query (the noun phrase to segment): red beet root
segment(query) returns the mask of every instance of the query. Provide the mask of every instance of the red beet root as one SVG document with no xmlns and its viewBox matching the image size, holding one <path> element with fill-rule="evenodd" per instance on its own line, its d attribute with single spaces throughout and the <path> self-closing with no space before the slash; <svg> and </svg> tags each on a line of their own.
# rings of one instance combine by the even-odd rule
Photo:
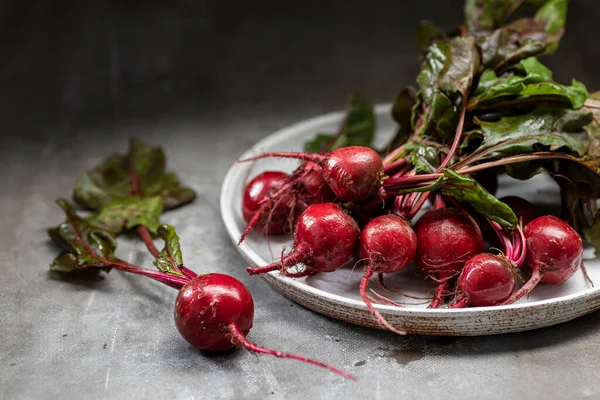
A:
<svg viewBox="0 0 600 400">
<path fill-rule="evenodd" d="M 250 161 L 270 157 L 280 157 L 301 159 L 314 162 L 323 169 L 323 177 L 335 195 L 343 201 L 358 202 L 364 200 L 375 192 L 377 186 L 383 174 L 383 162 L 377 152 L 369 148 L 360 146 L 351 146 L 337 149 L 327 154 L 317 154 L 297 152 L 268 152 L 242 161 Z"/>
<path fill-rule="evenodd" d="M 177 328 L 182 336 L 195 347 L 204 351 L 221 351 L 237 345 L 254 352 L 268 354 L 282 358 L 289 358 L 305 362 L 328 369 L 347 378 L 354 379 L 351 375 L 321 362 L 296 355 L 263 348 L 247 340 L 246 336 L 252 327 L 253 322 L 254 306 L 252 296 L 245 286 L 238 280 L 227 275 L 214 273 L 199 276 L 185 284 L 181 289 L 177 297 L 175 307 L 175 320 Z"/>
<path fill-rule="evenodd" d="M 269 198 L 285 185 L 289 177 L 286 173 L 278 171 L 265 171 L 257 176 L 248 183 L 243 196 L 242 211 L 244 219 L 249 223 L 253 222 L 251 227 L 259 232 L 267 234 L 279 234 L 293 230 L 291 226 L 293 217 L 293 202 L 291 198 L 286 201 L 280 201 L 275 204 L 268 203 Z"/>
<path fill-rule="evenodd" d="M 515 269 L 512 263 L 508 258 L 487 253 L 482 253 L 476 255 L 467 261 L 458 279 L 457 286 L 457 292 L 455 301 L 451 308 L 460 308 L 469 305 L 479 306 L 480 307 L 497 305 L 505 301 L 512 295 L 516 285 Z"/>
<path fill-rule="evenodd" d="M 481 232 L 473 218 L 467 213 L 461 210 L 446 208 L 426 212 L 419 220 L 414 228 L 417 238 L 417 249 L 415 260 L 417 266 L 429 275 L 437 284 L 435 295 L 429 308 L 437 308 L 441 304 L 448 286 L 448 280 L 459 273 L 467 261 L 475 255 L 483 252 L 484 244 Z"/>
<path fill-rule="evenodd" d="M 256 274 L 279 270 L 285 275 L 288 268 L 300 263 L 304 264 L 307 274 L 315 270 L 321 272 L 330 272 L 342 266 L 349 260 L 358 241 L 360 231 L 356 222 L 338 205 L 331 203 L 310 205 L 297 220 L 294 236 L 294 250 L 281 259 L 267 266 L 258 268 L 248 268 L 248 273 Z"/>
<path fill-rule="evenodd" d="M 394 215 L 378 216 L 366 224 L 361 233 L 360 242 L 360 257 L 369 261 L 360 285 L 360 293 L 363 300 L 380 324 L 390 330 L 400 334 L 406 334 L 391 326 L 380 314 L 372 304 L 366 292 L 369 280 L 376 273 L 391 273 L 401 269 L 408 265 L 414 257 L 417 246 L 417 236 L 406 220 Z"/>
<path fill-rule="evenodd" d="M 543 216 L 535 219 L 525 226 L 524 231 L 527 247 L 526 259 L 520 269 L 530 277 L 527 283 L 503 304 L 511 304 L 528 294 L 538 283 L 557 284 L 564 282 L 572 276 L 582 264 L 583 244 L 581 238 L 574 229 L 565 222 L 553 216 Z"/>
</svg>

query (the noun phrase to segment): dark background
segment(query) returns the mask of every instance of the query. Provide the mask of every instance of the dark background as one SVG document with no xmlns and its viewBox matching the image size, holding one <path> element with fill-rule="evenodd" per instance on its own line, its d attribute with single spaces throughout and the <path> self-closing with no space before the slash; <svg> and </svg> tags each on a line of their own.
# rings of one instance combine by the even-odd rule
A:
<svg viewBox="0 0 600 400">
<path fill-rule="evenodd" d="M 180 117 L 230 119 L 239 114 L 285 114 L 291 111 L 299 118 L 342 108 L 349 92 L 362 92 L 377 101 L 391 101 L 397 90 L 413 82 L 418 70 L 412 33 L 416 20 L 429 19 L 448 29 L 462 21 L 462 0 L 388 1 L 252 1 L 53 1 L 17 0 L 0 2 L 0 128 L 2 135 L 23 138 L 44 135 L 67 135 L 76 130 L 122 121 Z M 571 1 L 566 34 L 557 54 L 545 60 L 555 73 L 555 79 L 567 83 L 574 76 L 593 90 L 600 87 L 598 30 L 600 2 L 595 0 Z"/>
</svg>

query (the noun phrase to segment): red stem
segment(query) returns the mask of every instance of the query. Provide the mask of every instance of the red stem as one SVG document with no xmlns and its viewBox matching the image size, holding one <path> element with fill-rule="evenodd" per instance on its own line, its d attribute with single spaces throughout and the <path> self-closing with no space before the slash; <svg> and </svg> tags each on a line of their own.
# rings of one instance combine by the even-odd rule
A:
<svg viewBox="0 0 600 400">
<path fill-rule="evenodd" d="M 189 269 L 184 266 L 181 266 L 181 272 L 187 277 L 191 279 L 193 279 L 197 277 L 198 275 L 193 271 Z"/>
<path fill-rule="evenodd" d="M 384 167 L 384 173 L 387 175 L 400 169 L 406 166 L 408 162 L 406 159 L 402 158 L 389 164 Z"/>
<path fill-rule="evenodd" d="M 405 331 L 401 331 L 395 328 L 387 322 L 383 316 L 379 313 L 373 305 L 368 297 L 367 292 L 367 288 L 370 280 L 374 273 L 371 265 L 369 265 L 366 270 L 361 281 L 359 291 L 360 289 L 360 294 L 364 302 L 367 307 L 376 318 L 379 324 L 383 326 L 387 329 L 391 331 L 401 335 L 405 335 L 407 333 Z"/>
<path fill-rule="evenodd" d="M 355 377 L 339 369 L 319 361 L 293 354 L 269 349 L 261 347 L 249 341 L 235 324 L 231 324 L 226 327 L 233 343 L 253 352 L 271 355 L 280 358 L 286 358 L 304 362 L 327 369 L 347 379 L 356 380 Z"/>
<path fill-rule="evenodd" d="M 383 164 L 385 165 L 393 163 L 397 156 L 401 154 L 404 150 L 406 145 L 402 145 L 397 148 L 388 154 L 383 160 Z"/>
<path fill-rule="evenodd" d="M 304 246 L 298 246 L 291 252 L 286 256 L 275 262 L 263 267 L 252 268 L 248 267 L 247 270 L 247 274 L 253 275 L 265 273 L 277 270 L 281 270 L 281 275 L 286 275 L 286 269 L 291 266 L 295 265 L 299 263 L 304 259 L 307 252 Z"/>
<path fill-rule="evenodd" d="M 139 235 L 142 239 L 146 246 L 148 250 L 154 258 L 158 258 L 160 253 L 159 251 L 154 244 L 151 236 L 148 230 L 145 226 L 141 225 L 139 225 L 136 230 Z"/>
<path fill-rule="evenodd" d="M 454 156 L 458 148 L 462 134 L 464 123 L 466 111 L 466 104 L 467 96 L 465 95 L 462 102 L 460 114 L 458 122 L 454 139 L 451 147 L 448 153 L 440 165 L 435 172 L 440 172 L 449 164 L 451 160 Z"/>
<path fill-rule="evenodd" d="M 323 155 L 315 154 L 311 153 L 297 152 L 267 152 L 256 156 L 244 159 L 238 159 L 237 162 L 244 162 L 255 161 L 260 159 L 272 157 L 289 158 L 298 159 L 306 161 L 311 161 L 317 163 L 317 164 L 321 162 L 325 159 Z"/>
<path fill-rule="evenodd" d="M 531 276 L 525 285 L 524 284 L 521 288 L 501 305 L 507 305 L 512 304 L 530 293 L 540 281 L 542 277 L 542 275 L 539 267 L 535 267 L 532 272 Z"/>
<path fill-rule="evenodd" d="M 453 303 L 449 308 L 465 308 L 468 304 L 468 299 L 465 295 L 464 297 L 462 297 Z"/>
<path fill-rule="evenodd" d="M 439 307 L 443 301 L 448 284 L 448 279 L 444 279 L 444 280 L 438 283 L 436 287 L 434 298 L 430 304 L 428 308 L 439 308 Z"/>
</svg>

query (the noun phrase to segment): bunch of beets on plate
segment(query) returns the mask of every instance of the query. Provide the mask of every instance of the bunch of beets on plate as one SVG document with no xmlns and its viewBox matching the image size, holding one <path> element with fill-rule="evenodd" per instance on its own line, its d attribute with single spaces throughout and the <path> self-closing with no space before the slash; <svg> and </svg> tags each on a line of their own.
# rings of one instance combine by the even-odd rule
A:
<svg viewBox="0 0 600 400">
<path fill-rule="evenodd" d="M 385 149 L 374 151 L 375 119 L 370 102 L 358 96 L 352 98 L 346 118 L 334 134 L 319 134 L 305 145 L 304 152 L 266 153 L 245 161 L 269 157 L 290 157 L 303 161 L 292 174 L 267 170 L 253 179 L 245 189 L 242 211 L 248 225 L 239 242 L 252 230 L 267 236 L 294 232 L 294 249 L 272 265 L 248 270 L 252 274 L 275 271 L 292 278 L 333 271 L 358 258 L 364 263 L 364 275 L 359 288 L 363 300 L 382 326 L 403 334 L 380 316 L 374 304 L 400 305 L 366 288 L 375 274 L 384 286 L 382 275 L 400 270 L 413 261 L 437 284 L 429 307 L 489 306 L 514 303 L 540 283 L 557 284 L 569 279 L 582 264 L 582 235 L 596 247 L 600 247 L 600 219 L 596 213 L 596 201 L 600 195 L 600 93 L 589 94 L 584 85 L 574 80 L 569 87 L 552 81 L 552 73 L 536 57 L 554 52 L 563 33 L 567 0 L 528 1 L 466 0 L 464 25 L 448 33 L 425 21 L 416 31 L 421 50 L 421 71 L 416 79 L 420 90 L 406 88 L 398 94 L 391 111 L 398 124 L 397 133 Z M 308 362 L 352 379 L 351 375 L 326 364 L 300 356 L 259 347 L 246 338 L 253 324 L 254 303 L 251 294 L 239 280 L 220 273 L 197 274 L 185 266 L 176 229 L 159 221 L 163 212 L 190 203 L 197 196 L 192 189 L 182 186 L 174 173 L 168 172 L 163 151 L 132 138 L 128 153 L 111 155 L 79 178 L 74 189 L 75 201 L 89 212 L 82 216 L 66 199 L 57 200 L 66 215 L 65 221 L 47 232 L 61 251 L 49 268 L 63 274 L 82 270 L 107 271 L 113 269 L 145 276 L 178 290 L 174 321 L 183 338 L 202 351 L 221 351 L 238 345 L 251 351 Z M 528 179 L 541 172 L 550 174 L 561 188 L 562 215 L 537 217 L 532 205 L 516 197 L 496 199 L 497 175 L 503 172 L 517 179 Z M 140 237 L 154 259 L 155 269 L 141 268 L 116 256 L 118 236 L 132 233 Z M 501 250 L 494 253 L 484 253 L 484 235 L 496 235 L 490 239 Z M 517 268 L 530 279 L 515 292 Z M 430 203 L 433 207 L 412 223 L 423 206 Z M 165 242 L 161 249 L 155 247 L 155 238 Z M 531 17 L 514 18 L 529 12 Z"/>
<path fill-rule="evenodd" d="M 584 85 L 574 80 L 569 87 L 552 81 L 552 72 L 536 58 L 554 51 L 563 32 L 567 1 L 555 0 L 534 6 L 526 2 L 465 2 L 466 24 L 451 32 L 442 32 L 430 23 L 421 23 L 418 32 L 422 46 L 421 71 L 416 79 L 420 89 L 406 88 L 398 94 L 391 112 L 398 125 L 397 134 L 384 149 L 374 150 L 375 118 L 371 103 L 358 95 L 352 98 L 345 118 L 335 134 L 320 133 L 305 144 L 303 152 L 267 152 L 238 161 L 248 162 L 270 157 L 301 159 L 301 165 L 290 174 L 278 171 L 263 171 L 246 185 L 241 207 L 247 225 L 240 242 L 253 230 L 266 235 L 293 233 L 293 250 L 268 266 L 247 269 L 251 275 L 274 271 L 296 278 L 335 270 L 352 262 L 364 264 L 364 273 L 359 289 L 363 301 L 383 327 L 402 333 L 385 321 L 373 304 L 401 305 L 367 288 L 375 274 L 383 286 L 383 274 L 394 273 L 413 262 L 435 285 L 429 308 L 510 305 L 528 294 L 538 283 L 559 284 L 573 276 L 582 265 L 583 242 L 580 233 L 596 247 L 600 247 L 600 221 L 595 204 L 600 196 L 600 93 L 588 94 Z M 518 196 L 495 198 L 500 173 L 524 181 L 542 172 L 551 175 L 561 190 L 562 216 L 536 216 L 536 207 Z M 515 11 L 525 11 L 533 6 L 534 16 L 524 18 L 510 18 Z M 529 279 L 517 290 L 517 269 Z M 484 239 L 494 245 L 485 253 Z"/>
</svg>

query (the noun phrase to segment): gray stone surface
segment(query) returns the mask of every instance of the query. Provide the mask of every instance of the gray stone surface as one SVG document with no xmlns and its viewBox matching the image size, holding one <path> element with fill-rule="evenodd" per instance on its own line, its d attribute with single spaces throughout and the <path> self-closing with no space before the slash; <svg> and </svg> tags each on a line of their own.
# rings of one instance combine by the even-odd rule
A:
<svg viewBox="0 0 600 400">
<path fill-rule="evenodd" d="M 280 296 L 260 280 L 246 276 L 243 261 L 227 237 L 218 212 L 219 185 L 232 161 L 252 144 L 280 127 L 311 116 L 341 108 L 349 91 L 361 91 L 378 101 L 390 101 L 396 90 L 412 82 L 417 70 L 411 33 L 415 20 L 426 17 L 450 27 L 461 19 L 461 1 L 353 2 L 278 2 L 188 1 L 54 2 L 25 0 L 0 3 L 0 130 L 1 134 L 0 257 L 0 399 L 130 399 L 134 398 L 221 399 L 245 398 L 470 399 L 575 399 L 600 397 L 599 351 L 600 323 L 597 313 L 555 327 L 517 334 L 470 338 L 400 337 L 339 322 L 303 309 Z M 305 364 L 237 351 L 210 357 L 195 351 L 177 334 L 171 317 L 176 291 L 145 279 L 113 272 L 100 278 L 60 276 L 49 272 L 47 267 L 56 252 L 47 239 L 45 228 L 61 221 L 61 213 L 53 201 L 60 196 L 68 196 L 78 174 L 110 153 L 124 150 L 130 134 L 164 146 L 172 168 L 201 195 L 193 205 L 166 214 L 163 220 L 178 227 L 187 264 L 198 272 L 218 271 L 232 274 L 246 283 L 254 295 L 257 308 L 251 339 L 266 346 L 315 357 L 356 374 L 356 384 Z M 600 3 L 591 0 L 571 2 L 568 32 L 558 55 L 548 60 L 558 80 L 566 81 L 575 76 L 593 89 L 600 87 L 600 48 L 589 35 L 597 31 Z M 140 242 L 130 241 L 119 247 L 120 256 L 147 266 L 151 261 Z"/>
</svg>

